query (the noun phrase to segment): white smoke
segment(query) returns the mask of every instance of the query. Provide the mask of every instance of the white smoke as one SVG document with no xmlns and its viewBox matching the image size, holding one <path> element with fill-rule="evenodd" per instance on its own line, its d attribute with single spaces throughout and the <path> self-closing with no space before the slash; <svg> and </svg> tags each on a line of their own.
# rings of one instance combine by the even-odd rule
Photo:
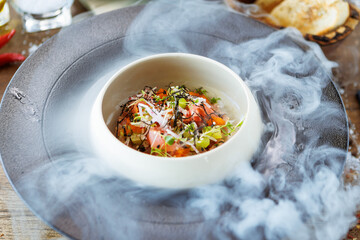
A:
<svg viewBox="0 0 360 240">
<path fill-rule="evenodd" d="M 209 39 L 227 39 L 228 28 L 220 29 L 213 36 L 200 33 L 226 22 L 230 14 L 221 3 L 198 0 L 186 1 L 170 1 L 160 0 L 147 5 L 128 30 L 123 49 L 132 58 L 120 59 L 110 72 L 136 58 L 164 52 L 189 52 L 208 56 L 225 64 L 241 76 L 251 89 L 263 110 L 263 117 L 266 128 L 260 150 L 251 163 L 243 163 L 223 182 L 181 192 L 156 189 L 140 186 L 120 177 L 113 171 L 101 165 L 101 160 L 94 157 L 85 140 L 89 132 L 86 125 L 80 125 L 87 117 L 95 94 L 104 83 L 104 77 L 95 86 L 87 86 L 78 92 L 72 101 L 73 107 L 69 109 L 59 109 L 55 116 L 74 116 L 68 119 L 62 118 L 64 124 L 56 125 L 58 130 L 71 129 L 77 137 L 71 148 L 65 142 L 70 139 L 55 139 L 58 146 L 57 153 L 72 153 L 54 155 L 52 164 L 39 168 L 21 180 L 21 192 L 26 195 L 30 206 L 44 219 L 57 227 L 70 220 L 69 229 L 61 229 L 74 238 L 89 239 L 163 239 L 167 238 L 182 239 L 310 239 L 341 239 L 355 219 L 354 212 L 359 201 L 360 187 L 344 186 L 340 177 L 342 170 L 342 162 L 346 154 L 342 149 L 324 142 L 320 134 L 330 131 L 340 134 L 346 132 L 346 125 L 342 121 L 343 111 L 336 104 L 323 98 L 323 91 L 328 85 L 332 67 L 337 65 L 326 59 L 317 45 L 302 40 L 301 34 L 293 29 L 277 31 L 265 37 L 236 43 L 227 41 L 209 41 Z"/>
</svg>

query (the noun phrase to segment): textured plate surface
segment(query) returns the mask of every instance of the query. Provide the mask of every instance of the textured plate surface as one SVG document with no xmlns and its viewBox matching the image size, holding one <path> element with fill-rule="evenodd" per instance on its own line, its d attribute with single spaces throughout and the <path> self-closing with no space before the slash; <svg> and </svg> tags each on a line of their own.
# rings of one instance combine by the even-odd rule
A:
<svg viewBox="0 0 360 240">
<path fill-rule="evenodd" d="M 65 99 L 89 81 L 94 81 L 109 74 L 108 67 L 119 58 L 133 57 L 122 48 L 127 28 L 140 11 L 142 7 L 132 7 L 97 16 L 63 30 L 44 44 L 22 65 L 13 78 L 3 98 L 0 113 L 0 144 L 1 156 L 5 170 L 14 188 L 34 212 L 38 212 L 29 197 L 18 188 L 18 183 L 22 176 L 52 161 L 52 157 L 61 153 L 51 140 L 60 133 L 52 131 L 51 126 L 53 121 L 52 114 L 56 109 L 65 107 L 72 102 L 63 101 L 61 106 L 58 103 L 60 99 Z M 149 239 L 163 239 L 170 235 L 175 239 L 191 239 L 201 228 L 204 233 L 211 223 L 203 221 L 201 217 L 195 214 L 185 220 L 182 217 L 182 213 L 168 203 L 152 205 L 151 203 L 130 203 L 115 193 L 113 197 L 119 197 L 119 203 L 129 206 L 123 216 L 119 216 L 119 232 L 140 231 L 134 225 L 141 224 L 142 235 Z M 267 36 L 274 30 L 258 22 L 237 14 L 230 14 L 226 22 L 219 22 L 217 28 L 192 29 L 181 34 L 195 54 L 207 55 L 207 48 L 221 41 L 229 41 L 233 43 L 240 43 L 248 40 Z M 84 232 L 91 232 L 93 239 L 107 239 L 107 227 L 101 224 L 101 219 L 107 216 L 97 216 L 99 223 L 96 229 L 89 230 L 86 222 L 82 222 L 81 205 L 75 215 L 65 210 L 55 219 L 48 219 L 44 216 L 39 216 L 59 231 L 75 239 L 84 239 Z M 324 142 L 336 147 L 347 150 L 348 139 L 347 132 L 335 132 L 327 131 L 319 133 Z M 324 98 L 335 103 L 338 107 L 342 109 L 340 119 L 345 129 L 347 125 L 347 119 L 341 99 L 336 89 L 330 79 L 323 79 L 328 82 L 328 87 L 324 89 Z M 128 216 L 134 208 L 138 213 L 134 219 Z M 186 193 L 172 196 L 175 197 L 186 197 Z M 342 166 L 345 161 L 345 156 L 340 161 Z M 115 63 L 112 70 L 119 68 Z M 341 166 L 337 174 L 341 173 Z"/>
</svg>

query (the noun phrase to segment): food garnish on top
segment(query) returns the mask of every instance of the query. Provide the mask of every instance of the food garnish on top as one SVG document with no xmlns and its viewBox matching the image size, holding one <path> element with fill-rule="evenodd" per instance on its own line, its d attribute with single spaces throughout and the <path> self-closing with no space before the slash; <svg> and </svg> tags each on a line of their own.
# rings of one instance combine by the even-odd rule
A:
<svg viewBox="0 0 360 240">
<path fill-rule="evenodd" d="M 184 86 L 172 86 L 167 89 L 152 87 L 146 87 L 137 94 L 130 97 L 128 101 L 121 107 L 121 112 L 116 125 L 116 137 L 122 142 L 136 150 L 153 155 L 165 157 L 183 157 L 193 155 L 211 150 L 222 144 L 242 125 L 243 121 L 236 123 L 228 118 L 225 114 L 219 112 L 219 98 L 212 97 L 208 97 L 205 89 L 199 88 L 192 91 Z"/>
</svg>

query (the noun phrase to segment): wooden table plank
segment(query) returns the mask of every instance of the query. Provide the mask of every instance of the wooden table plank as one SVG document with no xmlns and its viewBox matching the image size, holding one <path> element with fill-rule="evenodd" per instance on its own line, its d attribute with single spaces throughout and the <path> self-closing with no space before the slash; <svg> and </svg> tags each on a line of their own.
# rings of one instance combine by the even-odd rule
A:
<svg viewBox="0 0 360 240">
<path fill-rule="evenodd" d="M 3 234 L 3 237 L 1 239 L 21 239 L 66 239 L 58 233 L 49 227 L 34 215 L 27 207 L 19 198 L 19 196 L 15 193 L 7 179 L 2 168 L 0 171 L 0 235 Z"/>
</svg>

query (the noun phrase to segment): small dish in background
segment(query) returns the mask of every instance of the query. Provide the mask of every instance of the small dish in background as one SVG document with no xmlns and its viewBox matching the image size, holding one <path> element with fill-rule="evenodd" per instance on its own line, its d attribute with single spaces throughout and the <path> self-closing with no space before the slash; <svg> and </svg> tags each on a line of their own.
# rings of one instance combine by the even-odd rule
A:
<svg viewBox="0 0 360 240">
<path fill-rule="evenodd" d="M 349 3 L 349 12 L 348 16 L 345 21 L 341 21 L 344 22 L 338 26 L 333 27 L 329 26 L 329 30 L 321 32 L 318 34 L 313 34 L 303 31 L 299 29 L 302 33 L 305 39 L 315 42 L 323 46 L 330 45 L 340 41 L 348 36 L 355 29 L 358 24 L 360 20 L 360 10 L 354 5 Z M 245 14 L 268 25 L 278 29 L 284 28 L 286 26 L 279 25 L 276 20 L 271 14 L 270 12 L 273 11 L 276 6 L 285 1 L 279 0 L 259 1 L 251 0 L 225 0 L 228 6 L 229 6 L 235 10 Z M 291 19 L 295 16 L 281 16 L 285 19 Z M 250 11 L 246 11 L 251 5 L 255 7 Z M 289 11 L 282 11 L 280 12 L 285 12 L 289 13 Z M 344 11 L 338 10 L 342 13 Z M 281 11 L 276 11 L 278 13 Z M 299 20 L 300 22 L 303 20 Z"/>
</svg>

